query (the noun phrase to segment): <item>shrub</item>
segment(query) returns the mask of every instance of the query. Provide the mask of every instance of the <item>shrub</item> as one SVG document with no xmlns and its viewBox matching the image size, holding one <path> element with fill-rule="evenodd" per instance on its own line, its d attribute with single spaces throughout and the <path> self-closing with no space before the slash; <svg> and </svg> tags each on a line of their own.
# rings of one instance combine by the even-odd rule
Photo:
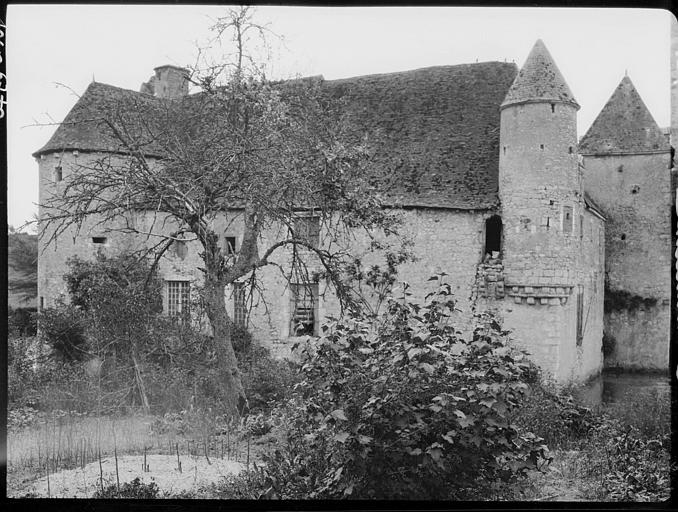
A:
<svg viewBox="0 0 678 512">
<path fill-rule="evenodd" d="M 83 360 L 87 352 L 87 342 L 85 334 L 85 322 L 81 311 L 74 306 L 62 304 L 58 304 L 56 308 L 46 308 L 39 313 L 38 320 L 40 327 L 40 336 L 51 348 L 55 356 L 64 361 L 78 361 Z"/>
<path fill-rule="evenodd" d="M 8 308 L 8 333 L 17 336 L 35 336 L 37 333 L 37 323 L 36 321 L 37 309 L 27 307 L 11 308 Z"/>
<path fill-rule="evenodd" d="M 242 382 L 249 404 L 250 411 L 254 413 L 269 410 L 276 404 L 282 403 L 291 396 L 293 388 L 299 379 L 299 371 L 297 363 L 287 360 L 274 359 L 267 348 L 251 344 L 249 350 L 238 354 L 239 360 L 239 367 L 242 373 Z"/>
<path fill-rule="evenodd" d="M 520 433 L 509 420 L 509 413 L 523 401 L 530 365 L 524 354 L 518 354 L 506 345 L 506 334 L 489 314 L 480 317 L 471 342 L 465 341 L 449 322 L 455 306 L 449 285 L 442 283 L 436 293 L 429 294 L 424 305 L 389 299 L 386 312 L 377 324 L 358 317 L 324 326 L 325 333 L 314 349 L 304 351 L 303 380 L 298 385 L 288 413 L 292 424 L 286 445 L 267 458 L 254 481 L 263 496 L 285 498 L 465 499 L 478 497 L 497 480 L 514 482 L 530 470 L 541 468 L 548 458 L 547 449 L 533 433 Z"/>
<path fill-rule="evenodd" d="M 571 448 L 586 440 L 591 431 L 601 423 L 602 418 L 591 409 L 578 403 L 568 391 L 557 388 L 553 383 L 537 381 L 530 384 L 529 399 L 524 401 L 515 411 L 512 418 L 518 426 L 543 438 L 548 446 L 552 448 Z"/>
<path fill-rule="evenodd" d="M 670 435 L 645 437 L 636 427 L 622 424 L 619 420 L 607 418 L 595 431 L 583 453 L 586 461 L 584 467 L 589 476 L 601 477 L 606 497 L 614 501 L 664 501 L 670 497 Z"/>
<path fill-rule="evenodd" d="M 138 477 L 132 481 L 124 483 L 118 488 L 116 484 L 109 485 L 103 489 L 98 489 L 93 496 L 94 499 L 119 498 L 150 499 L 158 498 L 159 488 L 155 482 L 147 483 L 142 483 Z"/>
</svg>

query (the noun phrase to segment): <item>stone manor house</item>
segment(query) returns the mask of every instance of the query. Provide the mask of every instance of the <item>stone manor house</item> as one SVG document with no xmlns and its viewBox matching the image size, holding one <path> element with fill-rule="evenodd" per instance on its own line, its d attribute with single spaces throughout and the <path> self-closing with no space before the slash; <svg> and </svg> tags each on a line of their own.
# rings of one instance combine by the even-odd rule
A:
<svg viewBox="0 0 678 512">
<path fill-rule="evenodd" d="M 499 315 L 515 342 L 532 354 L 537 363 L 560 382 L 581 381 L 600 372 L 603 365 L 639 369 L 664 369 L 668 367 L 672 250 L 671 225 L 673 203 L 672 152 L 668 138 L 653 119 L 629 78 L 625 75 L 584 137 L 578 142 L 576 126 L 578 103 L 542 41 L 537 41 L 521 70 L 513 63 L 489 62 L 436 67 L 322 82 L 322 87 L 346 100 L 357 129 L 372 134 L 380 152 L 419 178 L 417 188 L 389 197 L 390 204 L 403 212 L 405 234 L 412 238 L 417 260 L 401 265 L 398 278 L 411 284 L 415 297 L 430 291 L 429 276 L 444 270 L 458 300 L 461 325 L 468 324 L 473 311 L 491 309 Z M 40 172 L 40 204 L 79 163 L 110 150 L 91 126 L 76 123 L 80 112 L 116 98 L 149 95 L 168 100 L 189 94 L 184 69 L 162 65 L 138 93 L 93 81 L 45 146 L 34 153 Z M 286 285 L 273 272 L 263 275 L 269 308 L 254 308 L 247 320 L 243 286 L 227 291 L 227 307 L 236 324 L 246 323 L 258 340 L 284 355 L 296 334 L 316 335 L 324 318 L 338 312 L 338 302 L 331 292 L 323 293 L 323 283 Z M 50 307 L 67 291 L 62 278 L 70 256 L 92 257 L 100 250 L 113 254 L 127 245 L 124 236 L 91 223 L 72 236 L 63 236 L 47 248 L 41 239 L 38 282 L 40 307 Z M 166 283 L 164 305 L 169 314 L 181 312 L 199 276 L 199 247 L 180 243 L 163 257 L 159 268 Z M 224 249 L 236 252 L 242 239 L 236 224 L 224 228 Z M 313 216 L 303 218 L 311 238 L 322 244 Z"/>
</svg>

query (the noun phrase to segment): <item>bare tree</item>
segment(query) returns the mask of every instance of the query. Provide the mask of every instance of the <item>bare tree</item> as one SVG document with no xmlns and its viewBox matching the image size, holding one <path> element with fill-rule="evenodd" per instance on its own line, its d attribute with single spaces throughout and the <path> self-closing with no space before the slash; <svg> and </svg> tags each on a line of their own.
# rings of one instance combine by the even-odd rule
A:
<svg viewBox="0 0 678 512">
<path fill-rule="evenodd" d="M 356 298 L 343 270 L 353 261 L 345 243 L 356 231 L 396 233 L 397 219 L 383 207 L 369 176 L 369 148 L 346 126 L 341 105 L 327 96 L 318 80 L 309 79 L 272 83 L 253 67 L 245 67 L 244 37 L 250 29 L 264 30 L 252 24 L 247 8 L 241 8 L 216 24 L 222 35 L 231 30 L 236 46 L 234 66 L 191 75 L 203 86 L 200 93 L 169 101 L 133 93 L 97 103 L 96 110 L 81 113 L 79 120 L 100 133 L 116 150 L 82 163 L 65 179 L 62 186 L 42 203 L 41 235 L 48 244 L 88 221 L 131 234 L 145 234 L 152 242 L 143 249 L 154 254 L 157 261 L 177 239 L 196 240 L 202 247 L 205 307 L 219 350 L 217 354 L 229 414 L 241 413 L 247 405 L 231 340 L 231 323 L 225 307 L 225 286 L 246 278 L 253 289 L 259 286 L 257 270 L 276 264 L 274 254 L 286 251 L 292 253 L 292 267 L 279 269 L 289 279 L 294 275 L 308 276 L 308 262 L 320 263 L 314 279 L 331 283 L 343 307 L 356 307 Z M 242 219 L 242 243 L 237 255 L 225 250 L 214 223 L 235 213 Z M 295 225 L 300 210 L 312 211 L 322 226 L 323 242 L 316 246 Z M 128 221 L 131 211 L 151 212 L 154 226 L 144 232 Z M 276 228 L 282 236 L 264 245 L 263 232 Z"/>
</svg>

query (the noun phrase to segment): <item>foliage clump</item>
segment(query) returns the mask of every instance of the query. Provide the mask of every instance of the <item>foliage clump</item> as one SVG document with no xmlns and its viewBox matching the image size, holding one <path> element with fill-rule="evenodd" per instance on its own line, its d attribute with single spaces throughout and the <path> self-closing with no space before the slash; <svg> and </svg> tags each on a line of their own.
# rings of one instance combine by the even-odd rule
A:
<svg viewBox="0 0 678 512">
<path fill-rule="evenodd" d="M 107 486 L 102 489 L 98 489 L 92 497 L 96 499 L 124 498 L 141 499 L 153 499 L 158 498 L 159 488 L 155 482 L 147 483 L 141 482 L 138 477 L 130 482 L 126 482 L 122 484 L 118 488 L 117 484 L 112 484 Z"/>
<path fill-rule="evenodd" d="M 604 300 L 604 309 L 605 313 L 621 311 L 625 310 L 631 312 L 641 309 L 648 309 L 657 305 L 657 299 L 653 297 L 645 297 L 622 290 L 616 289 L 606 286 Z"/>
<path fill-rule="evenodd" d="M 511 411 L 524 401 L 531 366 L 524 354 L 516 353 L 506 345 L 506 334 L 491 316 L 480 316 L 471 341 L 465 341 L 449 320 L 455 308 L 449 284 L 441 284 L 437 291 L 428 295 L 424 304 L 390 298 L 379 322 L 358 317 L 330 323 L 316 346 L 303 352 L 303 380 L 297 386 L 287 420 L 290 425 L 287 445 L 268 457 L 252 479 L 262 497 L 294 498 L 473 499 L 496 481 L 514 482 L 529 471 L 542 468 L 549 459 L 547 448 L 535 434 L 521 432 L 509 421 Z"/>
</svg>

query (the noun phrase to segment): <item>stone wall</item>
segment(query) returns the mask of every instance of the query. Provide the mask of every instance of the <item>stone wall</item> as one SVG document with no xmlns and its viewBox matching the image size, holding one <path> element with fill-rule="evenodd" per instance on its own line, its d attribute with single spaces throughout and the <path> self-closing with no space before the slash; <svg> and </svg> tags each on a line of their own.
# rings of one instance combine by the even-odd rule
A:
<svg viewBox="0 0 678 512">
<path fill-rule="evenodd" d="M 409 209 L 396 212 L 403 219 L 402 235 L 413 242 L 414 260 L 401 265 L 398 281 L 408 281 L 413 299 L 420 300 L 434 287 L 428 278 L 440 272 L 447 273 L 445 281 L 451 284 L 461 312 L 457 315 L 460 328 L 467 329 L 472 316 L 471 299 L 477 264 L 482 260 L 485 219 L 490 212 L 457 211 L 441 209 Z M 94 258 L 98 250 L 111 255 L 135 248 L 146 247 L 158 241 L 157 237 L 114 232 L 90 220 L 83 225 L 78 234 L 73 227 L 42 252 L 39 263 L 39 295 L 46 307 L 53 307 L 57 298 L 67 299 L 66 287 L 62 277 L 67 268 L 66 263 L 69 257 Z M 278 355 L 289 355 L 289 349 L 296 339 L 290 336 L 290 292 L 287 272 L 292 266 L 292 250 L 278 250 L 271 259 L 274 264 L 257 271 L 264 293 L 254 293 L 250 327 L 256 339 L 268 346 Z M 160 275 L 167 281 L 191 281 L 192 298 L 197 300 L 202 275 L 198 268 L 202 266 L 200 243 L 188 240 L 184 250 L 177 250 L 175 245 L 166 252 L 159 264 Z M 64 179 L 79 165 L 89 165 L 98 155 L 66 153 L 62 155 L 50 154 L 39 160 L 41 180 L 41 204 L 49 193 L 64 185 L 54 183 L 54 167 L 61 166 Z M 352 232 L 349 240 L 344 241 L 345 247 L 350 247 L 352 254 L 361 259 L 364 268 L 384 264 L 383 253 L 369 250 L 371 239 L 365 234 Z M 171 232 L 175 227 L 172 221 L 148 211 L 137 213 L 124 220 L 142 232 Z M 243 226 L 242 211 L 233 210 L 216 220 L 213 228 L 224 237 L 235 237 L 237 251 L 242 241 Z M 332 287 L 320 281 L 319 315 L 322 320 L 340 314 L 340 304 Z M 259 248 L 265 248 L 288 235 L 286 228 L 271 226 L 261 235 Z M 309 274 L 323 269 L 308 251 L 301 250 L 298 255 L 305 263 Z M 229 315 L 234 316 L 233 290 L 230 286 L 226 291 L 226 302 Z M 382 244 L 400 247 L 399 239 L 377 237 Z M 106 244 L 94 244 L 91 237 L 106 237 Z M 206 318 L 195 318 L 208 330 Z M 321 245 L 328 236 L 321 228 Z M 163 300 L 167 307 L 167 291 Z M 40 249 L 46 244 L 43 237 Z"/>
<path fill-rule="evenodd" d="M 654 300 L 655 305 L 631 311 L 620 304 L 613 304 L 613 308 L 605 317 L 605 331 L 615 339 L 616 350 L 606 360 L 606 366 L 640 369 L 666 369 L 668 362 L 670 327 L 671 263 L 672 254 L 671 235 L 672 194 L 668 152 L 641 155 L 591 155 L 585 157 L 586 172 L 585 177 L 586 189 L 607 216 L 606 237 L 606 286 L 610 291 L 625 292 L 634 297 Z"/>
<path fill-rule="evenodd" d="M 505 298 L 500 301 L 485 300 L 484 307 L 497 310 L 504 320 L 504 327 L 511 330 L 517 344 L 529 352 L 546 373 L 559 382 L 582 381 L 599 372 L 602 365 L 603 252 L 602 243 L 604 229 L 603 220 L 585 207 L 582 182 L 582 170 L 578 163 L 576 136 L 576 107 L 570 104 L 543 102 L 508 105 L 501 113 L 499 191 L 504 228 L 503 265 Z"/>
</svg>

